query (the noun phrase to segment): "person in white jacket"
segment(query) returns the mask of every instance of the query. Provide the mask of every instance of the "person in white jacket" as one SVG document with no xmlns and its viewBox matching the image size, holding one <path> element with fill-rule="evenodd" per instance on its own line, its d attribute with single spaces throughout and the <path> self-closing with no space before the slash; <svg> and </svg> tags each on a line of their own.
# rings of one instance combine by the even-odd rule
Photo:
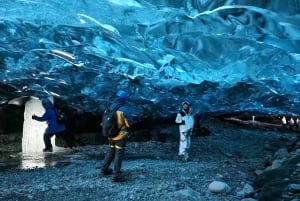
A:
<svg viewBox="0 0 300 201">
<path fill-rule="evenodd" d="M 192 114 L 192 110 L 189 103 L 190 102 L 184 101 L 181 106 L 181 109 L 177 114 L 175 122 L 179 125 L 180 138 L 179 147 L 179 160 L 185 162 L 189 160 L 189 153 L 188 153 L 191 143 L 191 136 L 193 131 L 194 125 L 194 118 Z"/>
</svg>

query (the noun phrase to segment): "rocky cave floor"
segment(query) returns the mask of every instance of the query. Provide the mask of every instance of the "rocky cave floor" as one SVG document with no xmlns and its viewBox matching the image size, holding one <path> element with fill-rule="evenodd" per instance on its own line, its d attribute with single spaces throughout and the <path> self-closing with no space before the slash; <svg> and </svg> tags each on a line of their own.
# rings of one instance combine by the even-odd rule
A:
<svg viewBox="0 0 300 201">
<path fill-rule="evenodd" d="M 273 150 L 266 148 L 272 146 L 272 143 L 293 137 L 296 134 L 254 129 L 232 128 L 221 126 L 208 126 L 211 133 L 207 136 L 192 137 L 192 144 L 190 152 L 191 161 L 184 163 L 177 161 L 178 141 L 159 142 L 155 141 L 141 142 L 129 142 L 127 146 L 126 157 L 123 163 L 123 171 L 127 181 L 122 183 L 113 183 L 110 176 L 103 177 L 99 172 L 107 145 L 92 145 L 81 147 L 76 147 L 70 151 L 59 151 L 51 153 L 41 153 L 37 156 L 27 156 L 27 158 L 36 158 L 36 168 L 33 164 L 32 168 L 9 168 L 0 172 L 0 200 L 12 201 L 41 200 L 79 201 L 102 200 L 145 200 L 149 201 L 174 200 L 235 201 L 245 199 L 240 193 L 246 184 L 252 185 L 257 172 L 266 168 L 267 159 Z M 232 190 L 222 193 L 212 193 L 207 186 L 214 181 L 222 181 L 228 184 Z M 38 167 L 38 161 L 45 163 L 46 167 Z M 1 162 L 2 166 L 10 161 Z M 20 156 L 10 156 L 15 159 Z"/>
</svg>

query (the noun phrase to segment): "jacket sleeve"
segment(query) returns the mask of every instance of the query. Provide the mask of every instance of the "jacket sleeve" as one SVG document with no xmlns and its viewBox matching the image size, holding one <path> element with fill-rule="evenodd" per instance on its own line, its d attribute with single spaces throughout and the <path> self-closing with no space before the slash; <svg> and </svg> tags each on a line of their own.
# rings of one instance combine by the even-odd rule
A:
<svg viewBox="0 0 300 201">
<path fill-rule="evenodd" d="M 127 107 L 122 107 L 118 110 L 120 111 L 120 115 L 121 121 L 120 119 L 120 124 L 125 124 L 126 128 L 129 128 L 133 123 L 132 117 L 130 113 L 129 112 Z"/>
<path fill-rule="evenodd" d="M 188 126 L 187 124 L 188 128 L 189 128 L 193 129 L 195 121 L 193 115 L 188 115 L 187 118 L 187 122 Z"/>
<path fill-rule="evenodd" d="M 49 111 L 46 110 L 46 111 L 41 117 L 37 116 L 36 119 L 38 121 L 46 121 L 50 119 L 50 116 Z"/>
<path fill-rule="evenodd" d="M 177 115 L 175 121 L 176 124 L 182 124 L 182 117 L 181 113 L 177 113 Z"/>
<path fill-rule="evenodd" d="M 132 125 L 133 121 L 131 115 L 126 111 L 124 111 L 123 114 L 124 122 L 127 128 L 128 128 Z"/>
</svg>

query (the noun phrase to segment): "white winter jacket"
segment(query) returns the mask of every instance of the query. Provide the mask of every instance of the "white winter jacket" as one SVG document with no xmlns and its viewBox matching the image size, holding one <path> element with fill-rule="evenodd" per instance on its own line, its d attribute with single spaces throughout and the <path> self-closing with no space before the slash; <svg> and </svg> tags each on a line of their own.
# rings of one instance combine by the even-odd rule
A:
<svg viewBox="0 0 300 201">
<path fill-rule="evenodd" d="M 184 122 L 185 122 L 185 124 L 179 125 L 179 128 L 180 132 L 187 132 L 189 130 L 193 129 L 194 125 L 194 118 L 191 112 L 191 108 L 190 107 L 188 112 L 186 112 L 183 108 L 181 112 L 177 113 L 176 119 L 175 122 L 179 124 Z"/>
</svg>

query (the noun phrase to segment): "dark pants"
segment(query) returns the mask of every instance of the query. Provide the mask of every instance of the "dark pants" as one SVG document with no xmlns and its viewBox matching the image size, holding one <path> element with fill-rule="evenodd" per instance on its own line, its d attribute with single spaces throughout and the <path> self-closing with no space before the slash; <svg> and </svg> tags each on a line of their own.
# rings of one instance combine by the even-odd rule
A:
<svg viewBox="0 0 300 201">
<path fill-rule="evenodd" d="M 56 133 L 45 133 L 43 137 L 45 146 L 45 150 L 50 150 L 48 149 L 52 148 L 51 139 L 55 134 Z"/>
<path fill-rule="evenodd" d="M 66 132 L 64 131 L 57 133 L 45 133 L 43 139 L 44 139 L 45 149 L 47 150 L 51 148 L 52 148 L 51 139 L 55 134 L 57 136 L 55 137 L 60 137 L 67 143 L 68 147 L 72 148 L 73 146 L 72 140 L 68 137 Z"/>
<path fill-rule="evenodd" d="M 103 166 L 103 170 L 108 170 L 111 163 L 114 161 L 114 177 L 121 177 L 121 170 L 122 162 L 124 157 L 126 142 L 128 140 L 124 139 L 121 139 L 123 140 L 114 141 L 110 141 L 109 144 L 109 149 L 105 157 Z"/>
</svg>

